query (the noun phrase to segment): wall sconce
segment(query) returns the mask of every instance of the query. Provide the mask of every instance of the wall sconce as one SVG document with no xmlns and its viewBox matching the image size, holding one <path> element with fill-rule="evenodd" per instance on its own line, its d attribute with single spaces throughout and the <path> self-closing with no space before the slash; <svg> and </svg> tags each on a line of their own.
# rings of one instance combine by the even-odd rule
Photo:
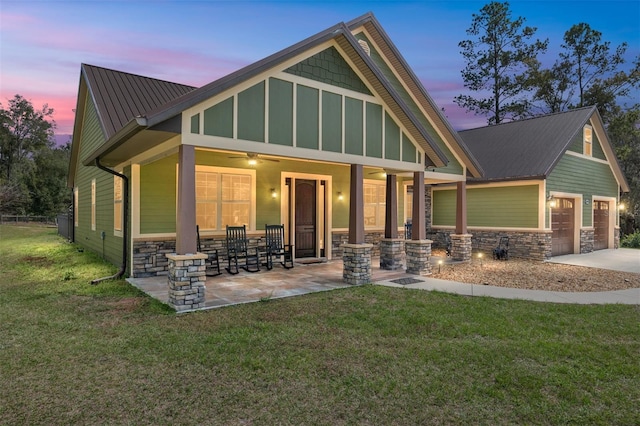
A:
<svg viewBox="0 0 640 426">
<path fill-rule="evenodd" d="M 275 189 L 276 188 L 272 188 L 270 189 L 271 197 L 275 199 L 276 197 L 277 199 L 277 193 Z"/>
<path fill-rule="evenodd" d="M 556 202 L 555 198 L 551 195 L 547 196 L 549 207 L 554 208 L 556 207 Z"/>
<path fill-rule="evenodd" d="M 625 205 L 621 203 L 622 204 L 619 204 L 618 208 L 620 212 L 624 211 L 625 209 Z"/>
<path fill-rule="evenodd" d="M 342 192 L 338 192 L 337 194 L 337 198 L 340 202 L 341 201 L 344 199 Z"/>
</svg>

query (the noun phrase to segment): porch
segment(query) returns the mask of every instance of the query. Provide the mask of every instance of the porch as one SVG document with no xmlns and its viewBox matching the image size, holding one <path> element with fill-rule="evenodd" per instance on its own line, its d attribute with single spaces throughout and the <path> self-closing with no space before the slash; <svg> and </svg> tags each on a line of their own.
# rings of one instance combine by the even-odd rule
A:
<svg viewBox="0 0 640 426">
<path fill-rule="evenodd" d="M 286 270 L 279 266 L 275 266 L 271 271 L 264 269 L 257 273 L 250 273 L 242 270 L 236 275 L 231 275 L 227 273 L 206 279 L 205 307 L 197 310 L 205 310 L 238 304 L 255 302 L 351 287 L 351 285 L 345 283 L 343 277 L 343 262 L 339 260 L 330 260 L 325 262 L 308 264 L 296 263 L 293 269 Z M 168 303 L 168 277 L 164 275 L 144 278 L 129 278 L 128 282 L 152 297 L 164 303 Z M 414 283 L 424 279 L 424 277 L 408 274 L 402 269 L 393 271 L 381 269 L 379 259 L 372 258 L 372 283 L 401 280 L 400 284 L 409 282 Z M 432 257 L 430 262 L 435 263 L 442 258 Z"/>
</svg>

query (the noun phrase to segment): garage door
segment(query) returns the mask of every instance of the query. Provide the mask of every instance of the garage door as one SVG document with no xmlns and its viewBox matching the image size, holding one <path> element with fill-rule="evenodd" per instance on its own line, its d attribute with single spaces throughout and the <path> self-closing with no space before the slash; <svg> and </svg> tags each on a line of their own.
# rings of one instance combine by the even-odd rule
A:
<svg viewBox="0 0 640 426">
<path fill-rule="evenodd" d="M 556 256 L 566 254 L 572 254 L 574 245 L 574 221 L 575 215 L 574 208 L 574 200 L 561 198 L 556 200 L 556 207 L 552 209 L 552 256 Z"/>
<path fill-rule="evenodd" d="M 609 231 L 609 202 L 603 201 L 594 201 L 594 250 L 608 249 Z"/>
</svg>

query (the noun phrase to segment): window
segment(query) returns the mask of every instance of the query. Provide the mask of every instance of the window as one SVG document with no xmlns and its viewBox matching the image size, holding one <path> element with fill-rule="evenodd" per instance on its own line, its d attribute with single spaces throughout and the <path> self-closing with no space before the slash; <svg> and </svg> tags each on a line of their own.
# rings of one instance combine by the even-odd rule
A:
<svg viewBox="0 0 640 426">
<path fill-rule="evenodd" d="M 384 227 L 385 217 L 385 208 L 386 204 L 385 200 L 386 196 L 385 191 L 386 186 L 384 182 L 378 183 L 367 182 L 363 184 L 364 200 L 364 218 L 365 228 Z"/>
<path fill-rule="evenodd" d="M 224 230 L 227 225 L 233 226 L 246 225 L 250 228 L 252 227 L 252 209 L 255 180 L 254 175 L 240 170 L 235 173 L 228 173 L 233 169 L 219 169 L 203 166 L 196 166 L 196 220 L 201 229 L 210 230 Z"/>
<path fill-rule="evenodd" d="M 91 182 L 91 228 L 94 232 L 96 229 L 96 182 L 94 178 Z"/>
<path fill-rule="evenodd" d="M 584 155 L 591 156 L 592 156 L 592 127 L 589 125 L 585 125 L 583 131 L 583 138 L 584 146 L 583 151 Z"/>
<path fill-rule="evenodd" d="M 412 185 L 409 185 L 405 186 L 406 190 L 404 200 L 405 198 L 405 208 L 404 213 L 405 219 L 405 223 L 411 222 L 412 218 L 413 200 L 413 187 Z"/>
<path fill-rule="evenodd" d="M 119 176 L 114 176 L 114 229 L 115 233 L 119 233 L 122 231 L 123 211 L 123 181 Z"/>
<path fill-rule="evenodd" d="M 73 210 L 74 220 L 74 226 L 78 228 L 79 221 L 78 216 L 79 218 L 78 209 L 79 201 L 78 203 L 79 192 L 78 187 L 74 187 L 74 206 Z"/>
</svg>

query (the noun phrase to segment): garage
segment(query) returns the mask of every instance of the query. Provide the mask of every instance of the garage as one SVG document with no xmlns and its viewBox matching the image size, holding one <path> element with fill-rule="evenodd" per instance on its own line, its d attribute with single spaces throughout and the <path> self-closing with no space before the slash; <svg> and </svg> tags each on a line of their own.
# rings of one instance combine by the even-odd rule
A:
<svg viewBox="0 0 640 426">
<path fill-rule="evenodd" d="M 573 199 L 559 198 L 555 200 L 556 205 L 552 210 L 552 256 L 555 256 L 574 253 L 575 208 Z"/>
<path fill-rule="evenodd" d="M 594 231 L 594 250 L 608 249 L 609 233 L 609 201 L 594 201 L 594 215 L 593 219 Z"/>
</svg>

